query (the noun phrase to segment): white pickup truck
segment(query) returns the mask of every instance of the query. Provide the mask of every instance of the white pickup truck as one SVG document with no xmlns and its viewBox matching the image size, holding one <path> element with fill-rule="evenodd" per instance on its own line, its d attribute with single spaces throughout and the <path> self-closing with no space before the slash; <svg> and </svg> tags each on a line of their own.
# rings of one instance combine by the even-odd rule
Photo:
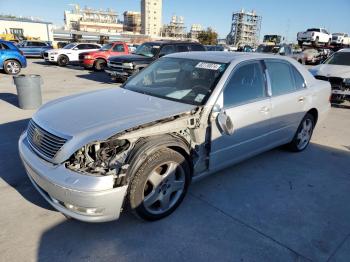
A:
<svg viewBox="0 0 350 262">
<path fill-rule="evenodd" d="M 332 35 L 332 39 L 331 43 L 335 45 L 344 46 L 350 46 L 350 38 L 348 34 L 344 33 L 333 33 Z"/>
<path fill-rule="evenodd" d="M 300 32 L 297 34 L 297 38 L 299 46 L 302 46 L 304 42 L 309 43 L 310 43 L 314 46 L 316 46 L 319 44 L 325 44 L 330 45 L 332 37 L 332 36 L 326 29 L 320 28 L 312 28 L 308 29 L 304 32 Z"/>
</svg>

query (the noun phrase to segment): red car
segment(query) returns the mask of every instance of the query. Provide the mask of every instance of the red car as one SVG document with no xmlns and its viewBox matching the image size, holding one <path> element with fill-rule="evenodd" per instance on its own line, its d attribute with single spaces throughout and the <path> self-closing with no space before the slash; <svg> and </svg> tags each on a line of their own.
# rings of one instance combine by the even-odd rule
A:
<svg viewBox="0 0 350 262">
<path fill-rule="evenodd" d="M 126 43 L 122 42 L 112 42 L 114 43 L 105 44 L 102 48 L 97 51 L 90 52 L 86 52 L 79 54 L 79 61 L 81 65 L 82 66 L 86 69 L 94 69 L 97 71 L 103 71 L 107 63 L 107 59 L 112 56 L 115 56 L 129 54 L 129 49 Z"/>
</svg>

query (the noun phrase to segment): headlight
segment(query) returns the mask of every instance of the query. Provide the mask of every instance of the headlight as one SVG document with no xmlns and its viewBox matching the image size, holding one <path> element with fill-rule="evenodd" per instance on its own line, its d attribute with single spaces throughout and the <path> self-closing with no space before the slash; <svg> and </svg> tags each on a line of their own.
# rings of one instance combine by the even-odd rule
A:
<svg viewBox="0 0 350 262">
<path fill-rule="evenodd" d="M 133 63 L 122 63 L 122 67 L 130 69 L 133 69 Z"/>
<path fill-rule="evenodd" d="M 86 145 L 75 152 L 65 163 L 66 168 L 70 169 L 70 170 L 87 174 L 99 176 L 113 175 L 117 175 L 125 156 L 125 152 L 130 148 L 130 143 L 126 140 L 111 139 L 101 142 L 96 142 Z"/>
<path fill-rule="evenodd" d="M 90 55 L 86 55 L 85 54 L 84 59 L 92 59 L 92 56 Z"/>
<path fill-rule="evenodd" d="M 346 85 L 350 85 L 350 78 L 345 78 L 343 81 L 344 84 Z"/>
</svg>

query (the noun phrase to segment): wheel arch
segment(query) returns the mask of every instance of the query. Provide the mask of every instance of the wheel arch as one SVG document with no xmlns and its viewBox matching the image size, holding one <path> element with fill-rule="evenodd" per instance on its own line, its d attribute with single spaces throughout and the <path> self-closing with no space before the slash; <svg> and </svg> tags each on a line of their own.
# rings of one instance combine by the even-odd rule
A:
<svg viewBox="0 0 350 262">
<path fill-rule="evenodd" d="M 311 114 L 314 118 L 315 122 L 315 126 L 318 120 L 318 110 L 315 108 L 311 108 L 313 109 L 310 109 L 307 113 Z"/>
<path fill-rule="evenodd" d="M 23 65 L 19 59 L 17 58 L 8 58 L 4 60 L 2 64 L 2 68 L 4 65 L 7 61 L 13 60 L 19 63 L 21 66 L 22 68 Z"/>
<path fill-rule="evenodd" d="M 177 135 L 173 134 L 165 134 L 163 135 L 141 138 L 136 142 L 134 147 L 124 163 L 129 165 L 127 172 L 127 178 L 128 182 L 136 171 L 147 158 L 153 153 L 158 150 L 162 148 L 168 148 L 173 150 L 181 154 L 187 161 L 190 167 L 191 171 L 191 175 L 193 175 L 193 167 L 192 162 L 190 158 L 190 152 L 191 154 L 190 146 L 185 139 Z"/>
</svg>

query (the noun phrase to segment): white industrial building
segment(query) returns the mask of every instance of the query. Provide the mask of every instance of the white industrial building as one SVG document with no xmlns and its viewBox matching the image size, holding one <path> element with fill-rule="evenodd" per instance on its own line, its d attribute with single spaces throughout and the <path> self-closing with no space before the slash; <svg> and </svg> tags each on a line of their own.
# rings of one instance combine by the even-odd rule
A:
<svg viewBox="0 0 350 262">
<path fill-rule="evenodd" d="M 53 26 L 51 22 L 46 22 L 34 20 L 28 18 L 0 17 L 0 34 L 12 34 L 16 36 L 19 40 L 24 39 L 35 39 L 45 41 L 53 41 Z"/>
<path fill-rule="evenodd" d="M 161 32 L 162 24 L 162 0 L 141 0 L 141 19 L 142 23 L 141 29 L 141 33 L 146 35 L 153 36 L 159 36 Z"/>
</svg>

